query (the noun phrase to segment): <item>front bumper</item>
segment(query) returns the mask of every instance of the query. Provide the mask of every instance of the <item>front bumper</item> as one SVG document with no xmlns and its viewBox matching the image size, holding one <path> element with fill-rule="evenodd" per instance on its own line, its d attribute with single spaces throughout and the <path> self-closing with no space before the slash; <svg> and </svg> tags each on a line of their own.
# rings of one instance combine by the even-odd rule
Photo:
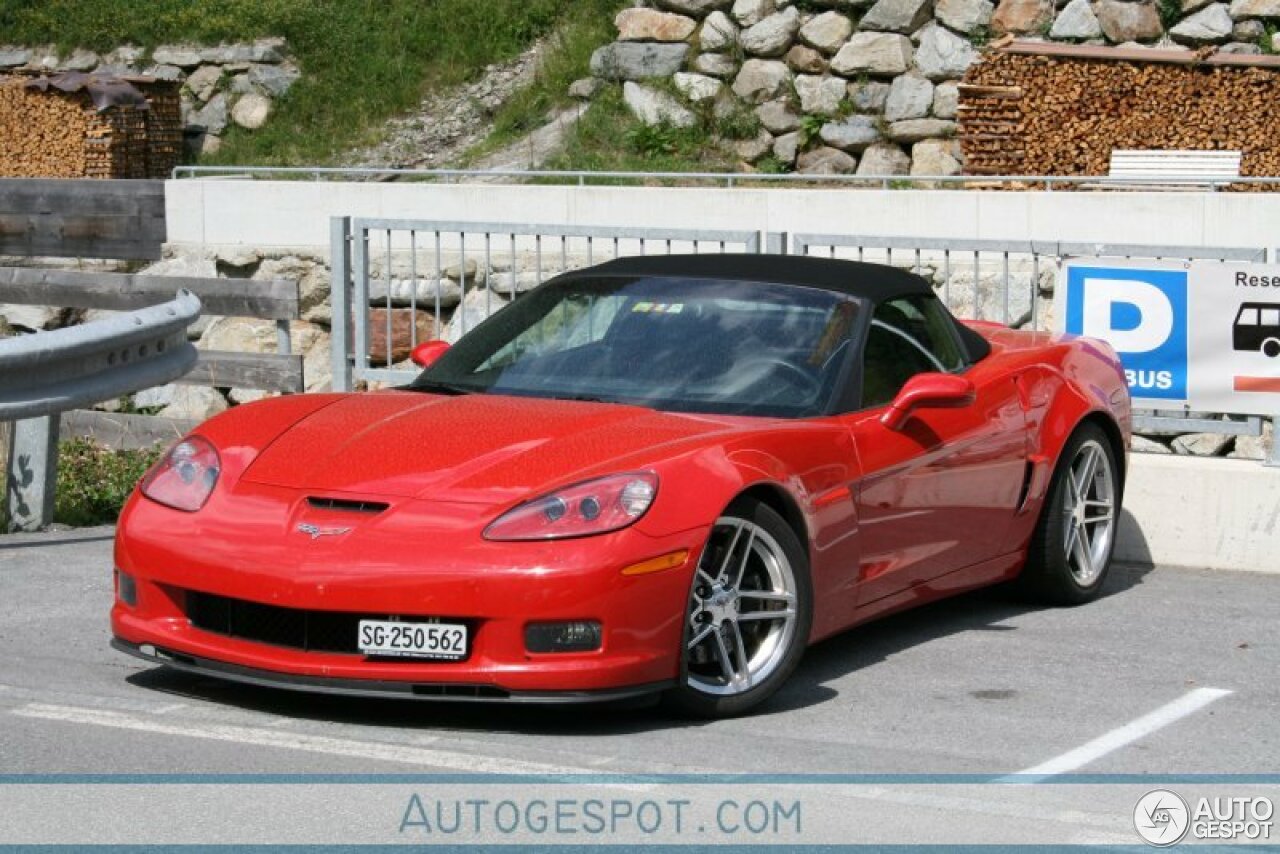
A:
<svg viewBox="0 0 1280 854">
<path fill-rule="evenodd" d="M 164 649 L 147 644 L 134 644 L 116 637 L 112 639 L 111 646 L 120 651 L 152 663 L 168 666 L 178 671 L 261 687 L 353 697 L 433 700 L 437 701 L 544 704 L 602 703 L 629 699 L 657 693 L 674 686 L 674 679 L 622 688 L 582 691 L 512 691 L 472 684 L 421 683 L 382 680 L 321 678 L 286 674 L 230 664 Z"/>
<path fill-rule="evenodd" d="M 325 516 L 308 507 L 304 495 L 272 487 L 239 486 L 235 497 L 217 496 L 200 512 L 188 515 L 134 496 L 120 518 L 115 551 L 116 568 L 134 578 L 137 602 L 116 601 L 110 619 L 116 648 L 161 664 L 243 682 L 351 695 L 544 702 L 609 699 L 660 690 L 677 679 L 683 620 L 694 567 L 705 532 L 691 531 L 659 538 L 630 529 L 596 537 L 546 543 L 493 543 L 479 535 L 493 512 L 488 508 L 417 501 L 395 502 L 389 511 L 373 519 Z M 369 658 L 360 654 L 283 646 L 201 629 L 190 619 L 187 602 L 190 590 L 275 607 L 410 620 L 428 618 L 465 621 L 471 627 L 468 657 L 459 661 Z M 532 622 L 594 620 L 603 625 L 603 646 L 592 652 L 530 653 L 525 647 L 525 627 Z M 690 555 L 683 566 L 647 575 L 622 575 L 624 567 L 684 548 Z M 315 540 L 296 531 L 300 519 L 323 526 L 352 526 L 349 534 Z"/>
</svg>

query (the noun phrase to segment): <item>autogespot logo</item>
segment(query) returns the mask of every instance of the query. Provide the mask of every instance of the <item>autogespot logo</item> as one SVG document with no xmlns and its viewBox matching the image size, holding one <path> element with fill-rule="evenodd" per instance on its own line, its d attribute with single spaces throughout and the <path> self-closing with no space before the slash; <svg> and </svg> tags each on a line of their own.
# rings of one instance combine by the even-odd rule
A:
<svg viewBox="0 0 1280 854">
<path fill-rule="evenodd" d="M 1142 797 L 1134 808 L 1134 825 L 1139 835 L 1149 844 L 1161 847 L 1173 845 L 1181 841 L 1187 833 L 1190 823 L 1190 811 L 1185 801 L 1179 795 L 1167 790 L 1153 790 Z"/>
</svg>

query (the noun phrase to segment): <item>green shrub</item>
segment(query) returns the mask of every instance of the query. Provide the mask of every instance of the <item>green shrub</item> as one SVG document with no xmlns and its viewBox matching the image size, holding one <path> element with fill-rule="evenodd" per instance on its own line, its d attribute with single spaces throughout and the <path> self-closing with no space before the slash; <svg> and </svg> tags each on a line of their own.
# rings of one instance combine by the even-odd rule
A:
<svg viewBox="0 0 1280 854">
<path fill-rule="evenodd" d="M 113 524 L 134 486 L 163 453 L 163 449 L 115 451 L 103 447 L 88 439 L 76 439 L 60 444 L 54 522 L 77 526 Z"/>
</svg>

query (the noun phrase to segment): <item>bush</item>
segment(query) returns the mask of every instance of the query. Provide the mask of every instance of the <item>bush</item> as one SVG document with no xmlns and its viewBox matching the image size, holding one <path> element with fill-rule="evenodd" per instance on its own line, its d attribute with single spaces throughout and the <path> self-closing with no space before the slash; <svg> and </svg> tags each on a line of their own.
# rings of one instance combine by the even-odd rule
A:
<svg viewBox="0 0 1280 854">
<path fill-rule="evenodd" d="M 54 521 L 73 526 L 88 526 L 115 523 L 124 504 L 136 484 L 163 453 L 163 448 L 143 450 L 112 451 L 88 439 L 74 439 L 60 445 Z"/>
</svg>

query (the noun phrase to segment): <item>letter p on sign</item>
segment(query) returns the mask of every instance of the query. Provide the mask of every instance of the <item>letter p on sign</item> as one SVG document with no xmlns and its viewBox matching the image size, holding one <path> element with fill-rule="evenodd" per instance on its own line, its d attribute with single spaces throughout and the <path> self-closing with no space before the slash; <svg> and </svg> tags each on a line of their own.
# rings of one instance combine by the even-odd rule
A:
<svg viewBox="0 0 1280 854">
<path fill-rule="evenodd" d="M 1120 357 L 1134 398 L 1151 398 L 1165 401 L 1185 400 L 1187 385 L 1187 271 L 1181 266 L 1172 269 L 1154 261 L 1152 268 L 1133 266 L 1088 266 L 1079 262 L 1070 262 L 1066 269 L 1064 331 L 1108 341 Z"/>
</svg>

